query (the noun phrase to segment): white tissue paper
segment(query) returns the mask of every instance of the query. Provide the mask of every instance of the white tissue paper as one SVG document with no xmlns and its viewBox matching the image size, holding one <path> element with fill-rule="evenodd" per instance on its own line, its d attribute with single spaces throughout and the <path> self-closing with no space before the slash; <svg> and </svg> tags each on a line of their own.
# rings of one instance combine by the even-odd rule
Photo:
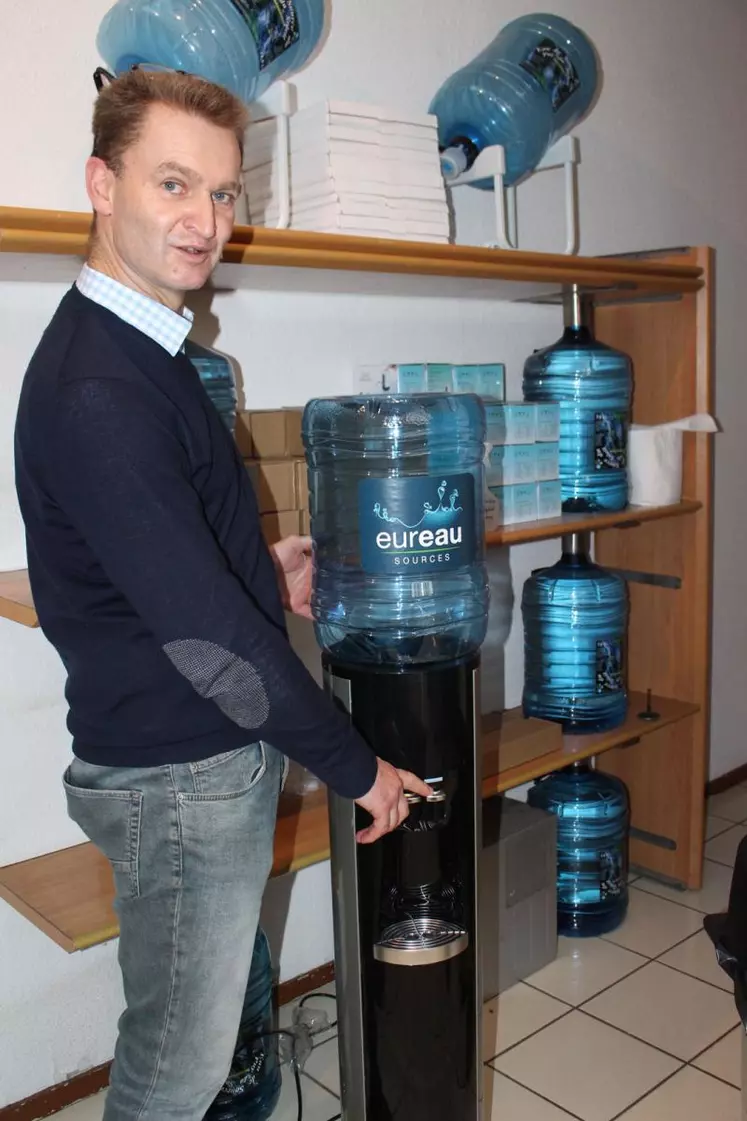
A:
<svg viewBox="0 0 747 1121">
<path fill-rule="evenodd" d="M 681 501 L 682 487 L 683 431 L 714 433 L 718 431 L 716 421 L 707 414 L 698 414 L 662 425 L 652 426 L 632 425 L 629 431 L 628 446 L 629 501 L 632 505 L 649 506 L 673 505 Z"/>
</svg>

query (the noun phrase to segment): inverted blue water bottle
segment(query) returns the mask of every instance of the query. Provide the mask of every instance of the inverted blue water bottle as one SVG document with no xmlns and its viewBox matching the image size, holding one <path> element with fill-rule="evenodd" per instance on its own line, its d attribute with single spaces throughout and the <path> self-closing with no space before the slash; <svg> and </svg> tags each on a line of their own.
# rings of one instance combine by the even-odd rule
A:
<svg viewBox="0 0 747 1121">
<path fill-rule="evenodd" d="M 206 1114 L 204 1121 L 268 1121 L 275 1109 L 281 1092 L 282 1080 L 275 1035 L 273 1037 L 272 968 L 268 941 L 262 929 L 258 928 L 255 940 L 249 980 L 246 992 L 237 1042 L 229 1076 L 215 1101 Z"/>
<path fill-rule="evenodd" d="M 382 665 L 420 665 L 461 659 L 478 650 L 486 635 L 489 590 L 484 558 L 484 470 L 485 412 L 480 398 L 469 394 L 425 394 L 409 396 L 346 397 L 312 400 L 305 409 L 303 431 L 307 457 L 316 572 L 312 605 L 317 642 L 340 662 Z"/>
<path fill-rule="evenodd" d="M 567 734 L 590 733 L 612 729 L 623 723 L 627 714 L 627 697 L 625 685 L 624 655 L 628 608 L 627 586 L 621 577 L 592 563 L 588 556 L 589 534 L 573 534 L 563 538 L 562 558 L 554 566 L 536 571 L 525 583 L 522 599 L 525 645 L 525 672 L 523 704 L 524 715 L 559 722 Z"/>
<path fill-rule="evenodd" d="M 618 778 L 592 769 L 586 762 L 577 764 L 539 780 L 528 791 L 528 804 L 553 813 L 557 820 L 557 888 L 558 932 L 567 936 L 597 936 L 613 930 L 624 920 L 628 906 L 628 867 L 629 801 L 626 787 Z"/>
<path fill-rule="evenodd" d="M 504 147 L 506 162 L 505 184 L 512 185 L 534 169 L 550 146 L 576 124 L 588 112 L 597 91 L 598 69 L 594 48 L 584 33 L 568 21 L 552 14 L 532 14 L 511 21 L 473 61 L 450 77 L 436 94 L 429 109 L 438 119 L 443 172 L 448 182 L 470 168 L 484 147 L 499 144 Z M 493 179 L 472 184 L 484 188 L 492 188 Z"/>
<path fill-rule="evenodd" d="M 324 0 L 119 0 L 104 16 L 97 37 L 97 49 L 114 73 L 119 75 L 135 64 L 183 70 L 226 87 L 247 104 L 260 97 L 274 81 L 300 68 L 318 44 L 324 26 Z"/>
<path fill-rule="evenodd" d="M 186 355 L 196 369 L 205 390 L 228 430 L 233 434 L 235 429 L 237 406 L 237 394 L 235 373 L 231 361 L 225 356 L 217 352 L 187 340 L 184 347 Z"/>
<path fill-rule="evenodd" d="M 627 355 L 597 341 L 584 321 L 584 310 L 578 286 L 572 286 L 565 298 L 566 328 L 558 343 L 537 351 L 525 361 L 522 391 L 526 400 L 559 402 L 560 408 L 560 444 L 559 455 L 563 510 L 567 512 L 617 511 L 626 508 L 628 501 L 627 446 L 633 381 L 631 360 Z"/>
</svg>

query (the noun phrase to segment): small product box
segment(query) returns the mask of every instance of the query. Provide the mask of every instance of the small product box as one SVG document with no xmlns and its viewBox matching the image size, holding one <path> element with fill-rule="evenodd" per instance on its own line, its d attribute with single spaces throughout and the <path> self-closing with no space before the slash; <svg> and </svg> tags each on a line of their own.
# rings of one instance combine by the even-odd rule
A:
<svg viewBox="0 0 747 1121">
<path fill-rule="evenodd" d="M 486 461 L 486 473 L 488 486 L 507 486 L 523 483 L 534 483 L 537 478 L 536 449 L 538 445 L 531 444 L 527 445 L 499 445 L 492 447 Z"/>
<path fill-rule="evenodd" d="M 537 520 L 537 491 L 538 483 L 523 483 L 513 485 L 490 487 L 489 492 L 495 501 L 495 507 L 490 513 L 490 528 Z"/>
<path fill-rule="evenodd" d="M 401 364 L 393 368 L 396 372 L 396 384 L 397 392 L 401 394 L 416 394 L 428 392 L 428 383 L 427 372 L 425 364 Z"/>
<path fill-rule="evenodd" d="M 273 545 L 287 537 L 299 534 L 301 527 L 301 513 L 294 511 L 273 512 L 262 514 L 260 518 L 261 530 L 267 545 Z"/>
<path fill-rule="evenodd" d="M 536 481 L 541 482 L 555 480 L 559 478 L 559 443 L 538 443 L 534 445 L 536 469 Z"/>
<path fill-rule="evenodd" d="M 520 402 L 486 402 L 485 407 L 487 423 L 487 441 L 494 445 L 526 445 L 535 443 L 535 407 L 532 403 Z"/>
<path fill-rule="evenodd" d="M 453 374 L 453 367 L 449 364 L 441 364 L 429 363 L 427 366 L 427 391 L 430 393 L 450 393 L 454 391 Z"/>
<path fill-rule="evenodd" d="M 537 484 L 537 516 L 540 520 L 560 517 L 562 513 L 562 487 L 561 480 L 544 481 Z"/>
<path fill-rule="evenodd" d="M 536 425 L 536 442 L 558 443 L 560 430 L 560 404 L 549 402 L 534 402 Z"/>
<path fill-rule="evenodd" d="M 490 398 L 503 401 L 505 394 L 505 365 L 500 363 L 485 364 L 478 367 L 478 387 L 476 391 L 482 398 Z"/>
<path fill-rule="evenodd" d="M 458 365 L 453 367 L 452 375 L 454 392 L 459 393 L 466 393 L 481 394 L 480 383 L 480 372 L 482 368 L 478 365 Z"/>
</svg>

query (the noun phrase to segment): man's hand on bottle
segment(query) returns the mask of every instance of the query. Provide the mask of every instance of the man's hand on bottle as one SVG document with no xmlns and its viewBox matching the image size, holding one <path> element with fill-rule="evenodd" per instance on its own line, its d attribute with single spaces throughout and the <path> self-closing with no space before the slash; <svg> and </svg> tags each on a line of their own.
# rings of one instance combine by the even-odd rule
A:
<svg viewBox="0 0 747 1121">
<path fill-rule="evenodd" d="M 371 843 L 398 827 L 408 817 L 409 809 L 405 796 L 405 790 L 426 797 L 432 793 L 431 788 L 417 776 L 408 771 L 397 769 L 379 757 L 377 775 L 374 785 L 364 797 L 357 799 L 357 803 L 373 817 L 373 823 L 357 833 L 357 842 L 366 844 Z"/>
</svg>

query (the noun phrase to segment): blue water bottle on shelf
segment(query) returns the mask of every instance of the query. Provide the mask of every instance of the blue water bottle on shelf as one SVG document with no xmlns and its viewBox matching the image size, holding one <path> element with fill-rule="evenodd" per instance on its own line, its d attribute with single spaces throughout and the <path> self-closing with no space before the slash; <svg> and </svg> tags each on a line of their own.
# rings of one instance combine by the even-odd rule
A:
<svg viewBox="0 0 747 1121">
<path fill-rule="evenodd" d="M 186 355 L 196 369 L 205 390 L 230 433 L 234 434 L 237 408 L 237 398 L 236 381 L 232 364 L 226 356 L 187 340 L 184 347 Z"/>
<path fill-rule="evenodd" d="M 316 568 L 312 606 L 318 644 L 341 662 L 409 666 L 462 659 L 479 649 L 486 635 L 489 589 L 484 559 L 483 462 L 486 421 L 482 401 L 472 394 L 431 394 L 404 396 L 345 397 L 313 400 L 306 407 L 302 426 L 308 466 L 312 533 Z"/>
<path fill-rule="evenodd" d="M 503 145 L 507 165 L 504 182 L 510 186 L 535 169 L 549 147 L 570 130 L 589 110 L 598 88 L 598 67 L 594 48 L 584 33 L 568 21 L 549 13 L 523 16 L 509 23 L 479 56 L 447 80 L 436 94 L 428 110 L 438 118 L 443 173 L 448 182 L 467 170 L 486 146 Z M 492 189 L 492 178 L 471 185 Z"/>
<path fill-rule="evenodd" d="M 628 883 L 629 797 L 624 783 L 617 778 L 592 769 L 588 763 L 582 762 L 540 779 L 529 789 L 527 801 L 530 805 L 554 814 L 557 820 L 557 888 L 558 932 L 567 936 L 595 936 L 607 933 L 619 926 L 626 914 L 628 906 Z"/>
<path fill-rule="evenodd" d="M 524 584 L 522 602 L 525 642 L 525 674 L 523 705 L 524 715 L 561 723 L 566 734 L 604 731 L 615 728 L 624 722 L 627 714 L 627 698 L 624 675 L 624 648 L 628 609 L 627 586 L 621 577 L 592 563 L 589 557 L 589 534 L 574 534 L 563 537 L 562 558 L 554 566 L 536 571 Z"/>
<path fill-rule="evenodd" d="M 182 70 L 202 77 L 225 87 L 247 104 L 259 98 L 273 82 L 301 68 L 318 43 L 324 26 L 324 0 L 119 0 L 102 19 L 97 38 L 97 49 L 115 74 L 119 75 L 135 64 Z"/>
<path fill-rule="evenodd" d="M 527 359 L 524 367 L 523 390 L 525 400 L 560 404 L 559 471 L 562 487 L 563 511 L 568 512 L 617 511 L 626 508 L 628 500 L 627 445 L 633 380 L 631 360 L 627 355 L 597 341 L 583 321 L 583 308 L 578 286 L 574 285 L 565 295 L 566 328 L 561 339 L 551 346 L 537 351 Z"/>
</svg>

